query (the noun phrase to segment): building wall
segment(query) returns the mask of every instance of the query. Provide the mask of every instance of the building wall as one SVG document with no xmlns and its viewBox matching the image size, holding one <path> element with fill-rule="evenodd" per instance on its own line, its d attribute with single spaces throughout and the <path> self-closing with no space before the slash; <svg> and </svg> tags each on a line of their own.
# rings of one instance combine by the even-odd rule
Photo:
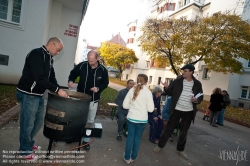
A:
<svg viewBox="0 0 250 166">
<path fill-rule="evenodd" d="M 0 54 L 9 55 L 9 62 L 8 66 L 0 65 L 0 83 L 9 84 L 17 84 L 21 76 L 26 56 L 32 49 L 41 47 L 41 46 L 46 44 L 48 39 L 51 37 L 57 37 L 61 38 L 64 44 L 64 49 L 54 59 L 54 66 L 57 78 L 59 85 L 63 86 L 67 86 L 67 81 L 69 73 L 74 66 L 74 61 L 79 31 L 82 15 L 81 11 L 74 10 L 66 7 L 62 4 L 68 1 L 58 0 L 23 0 L 22 12 L 21 21 L 21 27 L 14 27 L 8 23 L 4 23 L 0 21 L 0 32 L 1 36 L 0 45 Z M 74 37 L 65 35 L 65 31 L 69 29 L 69 24 L 73 25 L 78 26 L 77 32 L 77 36 Z M 83 2 L 79 0 L 73 3 L 83 4 Z"/>
<path fill-rule="evenodd" d="M 44 44 L 44 37 L 47 33 L 45 29 L 48 15 L 49 15 L 48 10 L 49 10 L 50 2 L 49 0 L 42 0 L 44 1 L 36 0 L 28 0 L 24 1 L 25 5 L 25 11 L 22 16 L 23 29 L 16 29 L 9 26 L 4 26 L 0 23 L 0 32 L 1 36 L 0 45 L 0 54 L 7 55 L 9 56 L 9 61 L 8 66 L 0 65 L 0 83 L 9 84 L 17 84 L 21 75 L 25 60 L 26 55 L 33 49 L 40 47 Z"/>
<path fill-rule="evenodd" d="M 52 27 L 55 26 L 57 27 L 57 36 L 62 40 L 64 44 L 64 48 L 61 52 L 61 53 L 57 55 L 54 59 L 54 68 L 56 73 L 56 77 L 58 82 L 60 86 L 64 86 L 67 87 L 68 77 L 71 70 L 73 69 L 76 52 L 77 45 L 79 32 L 81 21 L 81 12 L 75 11 L 64 6 L 59 5 L 58 8 L 61 8 L 61 11 L 60 18 L 58 18 L 60 21 L 58 27 L 58 23 L 54 23 L 52 19 L 51 23 L 50 23 Z M 78 27 L 77 32 L 77 36 L 75 37 L 64 35 L 65 31 L 68 30 L 70 25 L 73 25 Z M 54 8 L 57 8 L 56 3 L 53 6 L 52 15 L 57 13 L 54 13 Z"/>
</svg>

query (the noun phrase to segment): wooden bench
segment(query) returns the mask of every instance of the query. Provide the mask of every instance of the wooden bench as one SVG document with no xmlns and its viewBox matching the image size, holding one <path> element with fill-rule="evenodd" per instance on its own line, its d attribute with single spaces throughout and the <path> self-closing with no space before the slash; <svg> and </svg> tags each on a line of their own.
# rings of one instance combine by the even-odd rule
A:
<svg viewBox="0 0 250 166">
<path fill-rule="evenodd" d="M 110 119 L 111 118 L 113 120 L 116 113 L 116 110 L 118 106 L 116 103 L 107 103 L 109 107 L 111 107 Z"/>
</svg>

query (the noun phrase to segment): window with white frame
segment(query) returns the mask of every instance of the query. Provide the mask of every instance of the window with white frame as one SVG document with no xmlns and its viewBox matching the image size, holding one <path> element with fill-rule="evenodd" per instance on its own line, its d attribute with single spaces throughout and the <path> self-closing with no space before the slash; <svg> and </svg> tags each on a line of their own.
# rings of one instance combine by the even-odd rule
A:
<svg viewBox="0 0 250 166">
<path fill-rule="evenodd" d="M 22 2 L 22 0 L 0 0 L 0 20 L 4 20 L 8 22 L 15 23 L 19 24 L 21 19 Z"/>
<path fill-rule="evenodd" d="M 150 76 L 149 79 L 149 84 L 153 83 L 152 82 L 152 76 Z"/>
<path fill-rule="evenodd" d="M 250 67 L 250 60 L 249 58 L 247 67 Z"/>
<path fill-rule="evenodd" d="M 208 68 L 204 68 L 203 73 L 203 79 L 210 79 L 211 72 Z"/>
<path fill-rule="evenodd" d="M 248 99 L 250 99 L 250 87 L 248 86 L 242 86 L 241 89 L 241 98 Z"/>
</svg>

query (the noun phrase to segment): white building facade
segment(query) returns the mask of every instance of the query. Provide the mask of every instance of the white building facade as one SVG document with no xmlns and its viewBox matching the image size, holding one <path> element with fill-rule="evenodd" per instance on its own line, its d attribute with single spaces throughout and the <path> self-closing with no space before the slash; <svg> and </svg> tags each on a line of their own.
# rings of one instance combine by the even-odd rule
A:
<svg viewBox="0 0 250 166">
<path fill-rule="evenodd" d="M 41 0 L 4 0 L 0 2 L 0 32 L 1 36 L 0 45 L 0 83 L 5 84 L 17 84 L 21 76 L 26 56 L 32 49 L 40 47 L 46 44 L 49 38 L 54 37 L 58 37 L 64 42 L 64 49 L 54 59 L 54 67 L 57 79 L 60 86 L 67 86 L 69 72 L 73 69 L 79 33 L 80 26 L 88 6 L 88 0 Z"/>
<path fill-rule="evenodd" d="M 216 13 L 222 13 L 228 10 L 235 10 L 237 14 L 241 15 L 243 20 L 250 20 L 250 6 L 249 0 L 229 0 L 225 1 L 211 0 L 160 0 L 154 10 L 151 11 L 151 17 L 162 19 L 163 18 L 173 18 L 177 19 L 184 16 L 188 19 L 193 20 L 199 18 L 210 16 Z M 205 100 L 209 100 L 211 95 L 214 88 L 219 87 L 223 90 L 227 90 L 230 95 L 231 101 L 231 105 L 238 107 L 241 107 L 245 109 L 250 109 L 250 60 L 240 59 L 239 61 L 243 64 L 245 71 L 242 75 L 230 73 L 226 74 L 210 71 L 206 68 L 206 64 L 202 61 L 197 63 L 195 66 L 196 69 L 194 75 L 202 83 L 204 94 Z M 139 73 L 143 73 L 149 76 L 149 80 L 148 85 L 152 88 L 157 85 L 159 85 L 161 81 L 168 82 L 172 79 L 176 78 L 176 75 L 170 71 L 169 67 L 161 68 L 157 68 L 152 60 L 150 60 L 148 55 L 144 55 L 138 46 L 137 38 L 140 36 L 140 28 L 138 28 L 142 25 L 137 23 L 142 21 L 142 20 L 135 22 L 131 22 L 128 26 L 129 29 L 135 25 L 137 31 L 133 32 L 130 31 L 128 35 L 128 39 L 135 35 L 133 42 L 127 44 L 127 48 L 128 47 L 134 50 L 136 54 L 139 59 L 138 63 L 131 65 L 131 67 L 123 72 L 122 80 L 131 79 L 135 79 Z M 244 6 L 248 3 L 248 7 Z"/>
</svg>

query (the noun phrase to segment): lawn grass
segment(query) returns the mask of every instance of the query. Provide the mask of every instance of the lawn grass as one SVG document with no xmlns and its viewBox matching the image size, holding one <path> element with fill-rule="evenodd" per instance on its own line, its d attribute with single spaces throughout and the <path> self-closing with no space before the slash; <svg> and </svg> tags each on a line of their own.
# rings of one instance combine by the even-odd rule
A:
<svg viewBox="0 0 250 166">
<path fill-rule="evenodd" d="M 127 81 L 121 81 L 121 80 L 117 78 L 113 78 L 109 77 L 109 81 L 113 83 L 115 83 L 123 86 L 127 86 Z"/>
<path fill-rule="evenodd" d="M 101 110 L 106 110 L 110 109 L 107 104 L 108 103 L 113 103 L 115 98 L 117 95 L 118 91 L 113 89 L 109 87 L 107 87 L 101 94 L 101 98 L 98 104 L 98 109 Z"/>
<path fill-rule="evenodd" d="M 17 104 L 16 93 L 16 86 L 12 85 L 4 85 L 0 84 L 0 115 L 4 113 L 4 112 Z"/>
</svg>

